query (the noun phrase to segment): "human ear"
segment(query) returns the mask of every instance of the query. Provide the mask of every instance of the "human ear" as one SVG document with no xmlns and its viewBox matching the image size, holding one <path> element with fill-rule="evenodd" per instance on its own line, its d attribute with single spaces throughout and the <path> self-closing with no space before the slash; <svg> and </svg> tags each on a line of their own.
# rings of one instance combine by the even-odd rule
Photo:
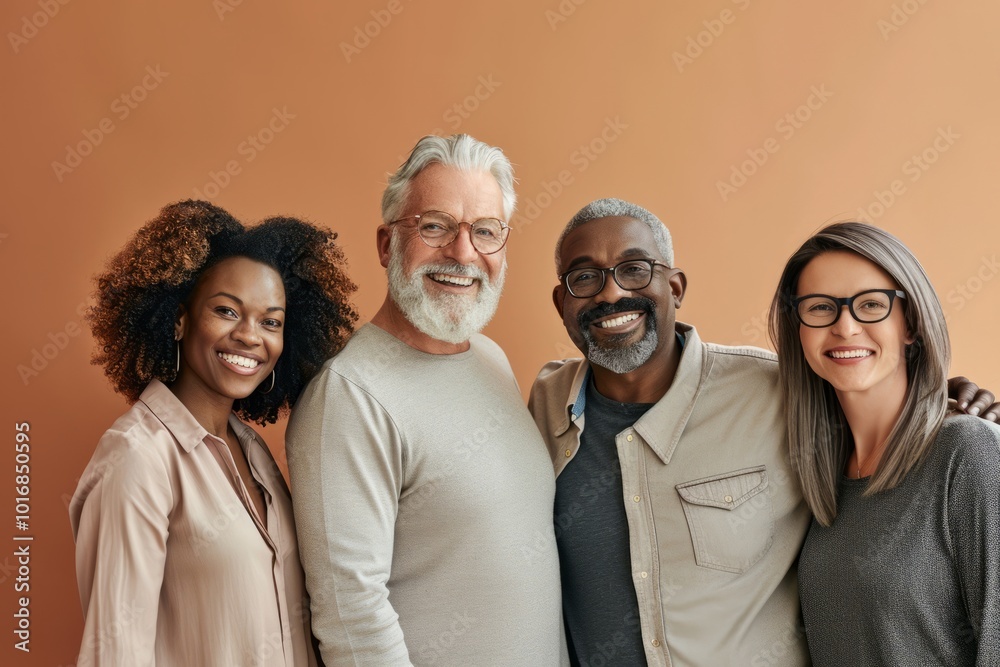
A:
<svg viewBox="0 0 1000 667">
<path fill-rule="evenodd" d="M 186 332 L 187 322 L 187 310 L 183 304 L 179 308 L 177 317 L 174 328 L 174 335 L 175 341 L 181 340 Z"/>
<path fill-rule="evenodd" d="M 390 255 L 390 246 L 392 234 L 391 228 L 384 224 L 379 226 L 376 232 L 376 242 L 380 263 L 383 268 L 387 268 L 389 263 Z"/>
<path fill-rule="evenodd" d="M 560 283 L 553 288 L 552 295 L 553 303 L 559 315 L 561 320 L 563 316 L 565 293 L 566 295 L 566 290 L 563 284 Z"/>
<path fill-rule="evenodd" d="M 675 309 L 679 309 L 683 300 L 686 290 L 686 277 L 682 270 L 674 269 L 675 273 L 668 278 L 668 282 L 670 286 L 674 301 L 674 305 Z"/>
</svg>

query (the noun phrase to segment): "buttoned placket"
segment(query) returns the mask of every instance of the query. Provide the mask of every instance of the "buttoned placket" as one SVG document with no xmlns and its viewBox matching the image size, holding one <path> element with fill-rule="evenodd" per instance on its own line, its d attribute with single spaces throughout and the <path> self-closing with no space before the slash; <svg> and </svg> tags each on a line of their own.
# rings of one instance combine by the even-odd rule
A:
<svg viewBox="0 0 1000 667">
<path fill-rule="evenodd" d="M 668 667 L 672 664 L 665 643 L 663 619 L 659 585 L 660 577 L 651 505 L 648 500 L 648 487 L 645 474 L 644 451 L 646 444 L 635 429 L 631 427 L 616 435 L 616 444 L 622 474 L 623 500 L 629 525 L 631 566 L 640 614 L 640 627 L 648 665 Z"/>
<path fill-rule="evenodd" d="M 273 497 L 258 472 L 258 452 L 254 451 L 256 440 L 251 437 L 252 442 L 247 447 L 237 433 L 237 438 L 247 460 L 251 474 L 263 491 L 266 517 L 259 517 L 236 466 L 228 445 L 218 437 L 209 434 L 205 443 L 211 443 L 218 458 L 224 465 L 224 470 L 232 487 L 272 553 L 272 579 L 278 604 L 279 619 L 282 629 L 282 652 L 286 666 L 293 664 L 293 657 L 290 646 L 286 645 L 285 637 L 289 636 L 290 626 L 289 612 L 285 596 L 280 594 L 282 587 L 278 586 L 278 582 L 284 582 L 283 560 L 279 549 L 271 537 L 270 528 L 279 528 L 276 522 L 281 521 L 273 507 Z"/>
<path fill-rule="evenodd" d="M 659 562 L 651 508 L 646 498 L 649 490 L 641 480 L 646 480 L 643 451 L 647 445 L 633 427 L 625 430 L 615 438 L 622 474 L 623 500 L 629 525 L 630 564 L 640 613 L 640 627 L 648 665 L 670 667 L 672 663 L 666 646 L 659 580 Z M 591 372 L 588 368 L 577 381 L 575 400 L 567 405 L 567 420 L 560 435 L 564 440 L 563 455 L 556 465 L 557 474 L 563 470 L 579 449 L 585 421 L 586 388 Z"/>
<path fill-rule="evenodd" d="M 269 454 L 265 454 L 265 446 L 251 434 L 245 450 L 252 475 L 264 491 L 265 495 L 265 507 L 267 518 L 268 539 L 272 535 L 283 535 L 282 517 L 279 512 L 274 509 L 272 494 L 263 480 L 263 476 L 259 471 L 269 467 L 276 467 L 275 463 Z M 294 665 L 294 656 L 292 646 L 284 641 L 285 637 L 291 637 L 291 611 L 288 607 L 287 595 L 278 594 L 279 619 L 282 629 L 282 642 L 286 665 Z M 276 592 L 280 590 L 276 583 L 285 581 L 284 564 L 284 558 L 280 549 L 274 544 L 273 573 Z M 276 474 L 280 476 L 280 472 L 275 470 Z"/>
</svg>

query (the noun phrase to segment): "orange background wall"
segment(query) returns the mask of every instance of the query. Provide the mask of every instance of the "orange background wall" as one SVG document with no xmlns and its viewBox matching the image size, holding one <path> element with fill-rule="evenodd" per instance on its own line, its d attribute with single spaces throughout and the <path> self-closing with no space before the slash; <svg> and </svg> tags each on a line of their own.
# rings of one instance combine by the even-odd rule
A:
<svg viewBox="0 0 1000 667">
<path fill-rule="evenodd" d="M 2 173 L 5 213 L 0 224 L 0 262 L 3 322 L 0 475 L 0 663 L 34 665 L 73 665 L 82 625 L 66 504 L 100 434 L 126 406 L 88 361 L 93 344 L 79 314 L 91 291 L 90 278 L 133 231 L 167 202 L 202 193 L 248 222 L 277 213 L 301 215 L 339 231 L 359 290 L 356 303 L 366 319 L 380 304 L 386 286 L 373 249 L 383 181 L 422 134 L 461 131 L 503 148 L 516 165 L 521 202 L 510 244 L 508 289 L 489 332 L 506 349 L 525 393 L 542 362 L 574 353 L 551 306 L 552 245 L 562 225 L 580 206 L 597 197 L 618 196 L 646 205 L 669 225 L 690 287 L 680 315 L 713 342 L 766 345 L 762 318 L 784 260 L 812 231 L 829 221 L 862 215 L 900 236 L 923 261 L 945 305 L 955 350 L 953 369 L 997 390 L 1000 385 L 1000 362 L 995 355 L 1000 293 L 997 156 L 1000 151 L 1000 48 L 994 34 L 1000 15 L 997 2 L 859 1 L 835 3 L 746 0 L 611 2 L 604 0 L 560 0 L 483 3 L 415 0 L 271 3 L 249 0 L 152 3 L 64 0 L 8 0 L 0 11 L 4 146 Z M 33 535 L 30 580 L 31 654 L 14 651 L 15 535 Z M 14 529 L 14 423 L 31 423 L 31 515 L 29 532 Z M 263 431 L 273 448 L 282 452 L 282 425 Z"/>
</svg>

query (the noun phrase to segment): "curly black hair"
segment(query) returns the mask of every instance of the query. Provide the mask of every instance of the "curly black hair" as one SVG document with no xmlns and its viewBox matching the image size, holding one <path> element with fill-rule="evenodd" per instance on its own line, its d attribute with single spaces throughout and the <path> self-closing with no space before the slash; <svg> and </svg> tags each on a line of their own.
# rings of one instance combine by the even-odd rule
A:
<svg viewBox="0 0 1000 667">
<path fill-rule="evenodd" d="M 102 365 L 115 390 L 133 403 L 153 378 L 169 384 L 177 376 L 174 328 L 181 306 L 187 303 L 200 276 L 209 268 L 226 258 L 240 256 L 271 266 L 283 279 L 287 312 L 284 329 L 284 350 L 275 368 L 275 387 L 267 393 L 257 391 L 233 405 L 240 418 L 262 424 L 273 423 L 293 405 L 308 381 L 327 359 L 339 351 L 351 335 L 358 316 L 349 299 L 356 288 L 344 272 L 345 258 L 333 232 L 292 217 L 272 217 L 254 227 L 246 228 L 222 208 L 203 201 L 188 200 L 164 206 L 159 215 L 139 229 L 96 279 L 95 303 L 86 315 L 98 345 L 91 363 Z"/>
</svg>

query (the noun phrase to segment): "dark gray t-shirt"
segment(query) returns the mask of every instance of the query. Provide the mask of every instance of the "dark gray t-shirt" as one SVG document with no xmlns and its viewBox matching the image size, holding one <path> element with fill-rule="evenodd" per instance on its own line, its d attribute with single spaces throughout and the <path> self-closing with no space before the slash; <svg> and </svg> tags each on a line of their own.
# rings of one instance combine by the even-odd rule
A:
<svg viewBox="0 0 1000 667">
<path fill-rule="evenodd" d="M 828 529 L 813 522 L 801 554 L 798 575 L 802 608 L 811 657 L 815 667 L 833 666 L 1000 665 L 1000 427 L 972 417 L 957 417 L 946 420 L 927 459 L 895 489 L 864 498 L 867 480 L 842 479 L 838 491 L 838 515 Z"/>
<path fill-rule="evenodd" d="M 615 440 L 616 435 L 634 424 L 653 404 L 618 403 L 597 393 L 591 377 L 587 382 L 584 429 L 579 450 L 557 479 L 555 522 L 562 574 L 564 616 L 568 633 L 572 665 L 605 665 L 625 667 L 646 666 L 636 593 L 632 579 L 628 523 L 624 507 L 622 477 Z"/>
</svg>

